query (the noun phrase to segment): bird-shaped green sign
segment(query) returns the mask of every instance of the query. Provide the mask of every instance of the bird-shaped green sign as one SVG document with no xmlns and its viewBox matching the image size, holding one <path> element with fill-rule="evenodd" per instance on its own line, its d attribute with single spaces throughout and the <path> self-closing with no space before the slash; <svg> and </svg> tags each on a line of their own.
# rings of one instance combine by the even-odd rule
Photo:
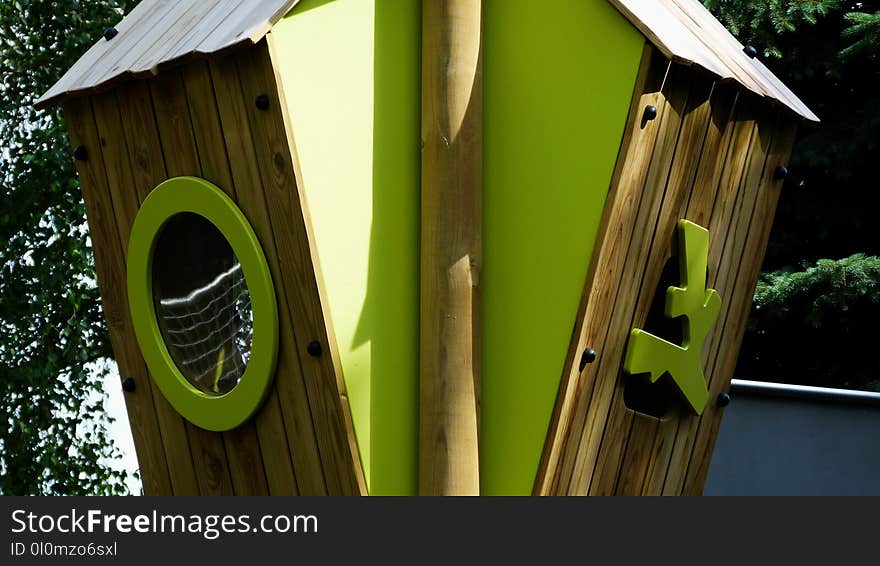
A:
<svg viewBox="0 0 880 566">
<path fill-rule="evenodd" d="M 678 224 L 681 287 L 670 286 L 666 291 L 665 316 L 669 318 L 683 317 L 683 344 L 679 346 L 639 329 L 633 329 L 630 336 L 623 368 L 629 375 L 650 374 L 651 383 L 657 382 L 663 374 L 668 374 L 696 413 L 701 414 L 708 400 L 708 391 L 701 364 L 701 352 L 704 341 L 720 310 L 721 298 L 715 290 L 707 288 L 707 274 L 709 231 L 687 220 L 681 220 Z"/>
</svg>

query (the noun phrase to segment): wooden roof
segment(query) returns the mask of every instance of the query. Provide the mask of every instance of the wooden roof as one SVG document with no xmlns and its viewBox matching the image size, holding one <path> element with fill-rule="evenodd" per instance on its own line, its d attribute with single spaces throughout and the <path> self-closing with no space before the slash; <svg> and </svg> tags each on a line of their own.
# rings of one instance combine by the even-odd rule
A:
<svg viewBox="0 0 880 566">
<path fill-rule="evenodd" d="M 818 117 L 757 58 L 751 58 L 744 53 L 744 46 L 697 0 L 608 0 L 659 49 L 670 59 L 679 63 L 701 67 L 725 80 L 735 81 L 757 94 L 782 104 L 807 120 L 819 122 Z"/>
<path fill-rule="evenodd" d="M 116 26 L 119 35 L 109 40 L 101 39 L 50 89 L 34 104 L 40 109 L 68 97 L 97 91 L 126 76 L 147 77 L 155 75 L 164 67 L 173 65 L 193 56 L 212 54 L 249 42 L 257 43 L 278 20 L 290 11 L 300 0 L 144 0 Z M 751 91 L 785 106 L 806 119 L 814 121 L 819 119 L 795 95 L 756 58 L 751 60 L 743 51 L 743 47 L 710 13 L 698 0 L 608 0 L 636 27 L 671 60 L 682 64 L 699 66 L 725 80 L 735 81 Z"/>
<path fill-rule="evenodd" d="M 212 54 L 246 43 L 255 43 L 262 39 L 275 23 L 295 6 L 300 0 L 143 0 L 115 27 L 119 34 L 109 40 L 102 38 L 79 59 L 58 82 L 45 93 L 34 105 L 38 108 L 45 107 L 71 96 L 97 91 L 126 76 L 147 77 L 157 74 L 162 67 L 171 66 L 193 56 Z"/>
</svg>

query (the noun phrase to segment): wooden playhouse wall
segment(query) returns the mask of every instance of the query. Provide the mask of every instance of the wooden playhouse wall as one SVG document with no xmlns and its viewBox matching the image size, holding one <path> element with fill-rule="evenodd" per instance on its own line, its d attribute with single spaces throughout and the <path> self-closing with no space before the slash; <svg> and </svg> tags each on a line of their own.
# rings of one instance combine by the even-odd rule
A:
<svg viewBox="0 0 880 566">
<path fill-rule="evenodd" d="M 296 160 L 283 94 L 277 82 L 268 39 L 254 47 L 166 71 L 148 81 L 129 81 L 102 94 L 70 100 L 64 106 L 72 146 L 85 146 L 89 158 L 76 161 L 89 219 L 103 303 L 121 377 L 133 377 L 137 388 L 125 396 L 146 495 L 274 495 L 363 494 L 365 487 L 335 345 L 315 256 L 309 217 L 302 204 Z M 129 233 L 140 205 L 152 189 L 168 178 L 185 175 L 202 176 L 227 192 L 253 225 L 268 260 L 278 298 L 281 345 L 272 391 L 255 418 L 233 431 L 210 433 L 187 422 L 171 407 L 150 378 L 133 333 L 126 296 L 125 263 Z M 323 344 L 323 356 L 311 357 L 306 346 L 315 339 Z M 264 93 L 270 100 L 268 111 L 257 110 L 254 100 Z"/>
<path fill-rule="evenodd" d="M 795 132 L 794 115 L 733 85 L 720 82 L 701 70 L 671 63 L 647 46 L 579 312 L 534 492 L 538 494 L 602 495 L 607 494 L 699 494 L 704 483 L 722 411 L 714 405 L 718 394 L 727 390 L 735 366 L 782 183 L 775 172 L 790 156 Z M 665 263 L 672 256 L 676 223 L 684 217 L 710 230 L 708 286 L 719 291 L 724 305 L 703 347 L 703 364 L 711 399 L 701 417 L 683 410 L 662 420 L 633 412 L 624 403 L 623 357 L 631 328 L 642 328 L 656 294 Z M 580 369 L 581 353 L 588 347 L 598 351 L 597 361 Z M 647 106 L 657 107 L 656 119 L 643 120 Z"/>
</svg>

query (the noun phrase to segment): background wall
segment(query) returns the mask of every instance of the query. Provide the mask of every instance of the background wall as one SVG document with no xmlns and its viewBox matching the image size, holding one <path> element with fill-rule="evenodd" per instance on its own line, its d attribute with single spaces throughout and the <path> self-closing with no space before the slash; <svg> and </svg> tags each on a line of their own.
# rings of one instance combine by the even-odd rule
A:
<svg viewBox="0 0 880 566">
<path fill-rule="evenodd" d="M 780 396 L 782 390 L 770 387 L 760 390 L 735 382 L 731 405 L 726 408 L 703 495 L 880 495 L 880 395 L 848 392 L 850 396 L 828 395 L 829 390 L 810 388 L 789 391 L 786 396 Z"/>
</svg>

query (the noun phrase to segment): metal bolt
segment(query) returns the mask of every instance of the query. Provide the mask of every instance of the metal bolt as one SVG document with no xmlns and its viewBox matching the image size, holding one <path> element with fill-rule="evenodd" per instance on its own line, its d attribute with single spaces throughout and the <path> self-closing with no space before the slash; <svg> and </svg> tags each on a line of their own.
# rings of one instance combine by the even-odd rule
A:
<svg viewBox="0 0 880 566">
<path fill-rule="evenodd" d="M 731 398 L 729 394 L 725 392 L 721 392 L 718 396 L 716 400 L 716 406 L 719 408 L 723 408 L 728 406 L 731 402 Z"/>
<path fill-rule="evenodd" d="M 108 27 L 104 32 L 103 37 L 108 41 L 112 40 L 113 38 L 117 36 L 119 32 L 118 31 L 115 27 Z"/>
<path fill-rule="evenodd" d="M 76 147 L 73 154 L 75 159 L 79 161 L 84 161 L 88 159 L 88 149 L 83 145 L 79 145 L 81 146 Z"/>
<path fill-rule="evenodd" d="M 593 363 L 597 357 L 597 353 L 591 348 L 587 348 L 582 354 L 580 362 L 580 371 L 583 372 L 587 365 Z"/>
<path fill-rule="evenodd" d="M 268 110 L 270 105 L 270 100 L 267 94 L 262 94 L 257 96 L 255 101 L 256 107 L 260 110 Z"/>
<path fill-rule="evenodd" d="M 755 58 L 758 54 L 757 50 L 754 46 L 750 45 L 746 45 L 743 50 L 744 53 L 750 58 Z"/>
<path fill-rule="evenodd" d="M 650 105 L 645 108 L 642 119 L 642 123 L 643 127 L 648 121 L 652 121 L 657 118 L 658 113 L 657 106 Z"/>
<path fill-rule="evenodd" d="M 317 357 L 321 356 L 323 350 L 322 345 L 318 340 L 309 343 L 307 347 L 307 351 L 309 355 L 313 357 Z"/>
<path fill-rule="evenodd" d="M 779 165 L 774 172 L 774 180 L 778 180 L 777 181 L 785 179 L 788 175 L 789 171 L 786 165 Z"/>
<path fill-rule="evenodd" d="M 123 391 L 130 393 L 135 391 L 136 387 L 135 380 L 131 377 L 126 377 L 122 382 L 122 387 Z"/>
</svg>

